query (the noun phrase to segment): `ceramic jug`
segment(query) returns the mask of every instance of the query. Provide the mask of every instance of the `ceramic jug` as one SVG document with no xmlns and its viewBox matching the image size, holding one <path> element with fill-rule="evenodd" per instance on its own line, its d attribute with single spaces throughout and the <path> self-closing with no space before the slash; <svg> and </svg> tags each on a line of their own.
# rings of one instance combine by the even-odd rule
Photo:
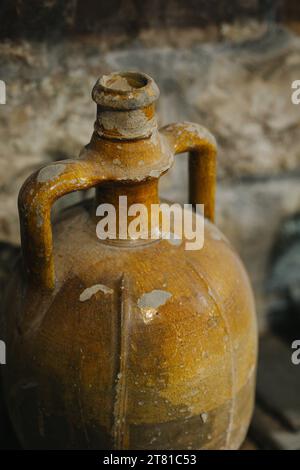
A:
<svg viewBox="0 0 300 470">
<path fill-rule="evenodd" d="M 7 365 L 2 367 L 5 396 L 11 419 L 21 444 L 26 449 L 238 449 L 245 437 L 253 409 L 257 347 L 257 334 L 253 295 L 246 272 L 236 252 L 214 223 L 216 172 L 216 145 L 214 137 L 202 126 L 186 122 L 174 124 L 158 129 L 154 110 L 159 91 L 154 81 L 143 73 L 127 72 L 104 76 L 97 81 L 92 96 L 97 105 L 97 116 L 91 140 L 77 159 L 51 163 L 31 175 L 20 190 L 19 201 L 22 253 L 6 293 L 2 323 L 7 349 Z M 127 233 L 120 236 L 122 227 L 117 226 L 115 239 L 100 239 L 95 232 L 100 219 L 95 210 L 101 204 L 111 204 L 120 213 L 120 196 L 126 196 L 128 204 L 142 204 L 148 209 L 159 203 L 158 180 L 173 165 L 174 155 L 189 152 L 189 203 L 204 205 L 204 243 L 201 249 L 187 251 L 184 238 L 180 240 L 134 238 Z M 68 193 L 95 187 L 95 197 L 65 209 L 52 224 L 51 209 L 55 201 Z M 192 217 L 197 214 L 186 207 Z"/>
</svg>

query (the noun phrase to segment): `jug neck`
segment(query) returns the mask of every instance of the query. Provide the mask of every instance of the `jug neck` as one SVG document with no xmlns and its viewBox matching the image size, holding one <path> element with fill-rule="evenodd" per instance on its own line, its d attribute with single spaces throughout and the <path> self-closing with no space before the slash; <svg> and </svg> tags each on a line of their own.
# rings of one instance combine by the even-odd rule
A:
<svg viewBox="0 0 300 470">
<path fill-rule="evenodd" d="M 96 187 L 95 206 L 95 210 L 97 222 L 104 216 L 110 214 L 113 218 L 111 227 L 106 227 L 106 230 L 113 231 L 111 241 L 129 241 L 131 242 L 144 240 L 151 241 L 154 233 L 158 234 L 160 229 L 160 221 L 154 217 L 155 206 L 157 208 L 159 204 L 158 185 L 158 179 L 153 179 L 140 182 L 109 183 Z"/>
<path fill-rule="evenodd" d="M 118 110 L 107 110 L 98 105 L 97 108 L 97 117 L 95 123 L 95 132 L 101 137 L 119 140 L 141 139 L 149 137 L 157 129 L 157 125 L 154 105 L 150 105 L 140 109 L 136 109 L 128 111 Z"/>
<path fill-rule="evenodd" d="M 158 230 L 152 218 L 152 207 L 159 204 L 158 189 L 158 179 L 171 166 L 174 156 L 158 132 L 155 111 L 155 102 L 159 95 L 158 87 L 151 78 L 144 74 L 133 72 L 124 73 L 114 73 L 100 78 L 93 89 L 92 96 L 97 105 L 97 114 L 94 133 L 89 145 L 85 150 L 85 159 L 90 158 L 100 164 L 104 174 L 109 175 L 108 182 L 97 187 L 95 203 L 99 216 L 105 216 L 105 206 L 111 213 L 115 212 L 116 224 L 115 236 L 117 240 L 133 240 L 134 236 L 130 231 L 131 222 L 136 219 L 141 209 L 143 226 L 139 228 L 148 239 L 152 231 Z"/>
</svg>

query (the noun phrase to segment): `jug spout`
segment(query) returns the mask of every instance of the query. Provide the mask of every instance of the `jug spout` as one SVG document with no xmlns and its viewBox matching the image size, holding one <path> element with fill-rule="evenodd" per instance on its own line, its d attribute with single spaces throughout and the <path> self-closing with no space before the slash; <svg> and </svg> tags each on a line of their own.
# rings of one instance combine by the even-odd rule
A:
<svg viewBox="0 0 300 470">
<path fill-rule="evenodd" d="M 99 165 L 109 181 L 114 182 L 140 182 L 150 178 L 157 179 L 170 168 L 174 160 L 174 155 L 172 144 L 159 132 L 155 110 L 155 103 L 159 96 L 159 88 L 151 77 L 145 74 L 137 72 L 115 72 L 98 78 L 92 92 L 92 97 L 97 105 L 97 112 L 94 130 L 90 143 L 81 151 L 80 158 L 86 161 L 89 160 Z"/>
<path fill-rule="evenodd" d="M 156 84 L 152 78 L 145 74 L 136 72 L 119 72 L 102 76 L 96 83 L 93 89 L 92 96 L 97 105 L 97 116 L 95 124 L 95 130 L 99 136 L 112 139 L 123 140 L 141 139 L 150 137 L 157 128 L 157 124 L 154 104 L 159 95 L 159 90 Z"/>
</svg>

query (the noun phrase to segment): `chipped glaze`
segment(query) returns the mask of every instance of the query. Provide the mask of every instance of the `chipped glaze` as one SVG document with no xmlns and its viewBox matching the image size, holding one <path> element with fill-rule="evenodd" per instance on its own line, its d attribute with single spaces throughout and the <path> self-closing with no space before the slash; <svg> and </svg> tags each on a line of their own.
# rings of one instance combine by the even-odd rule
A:
<svg viewBox="0 0 300 470">
<path fill-rule="evenodd" d="M 65 164 L 54 164 L 43 168 L 40 170 L 37 176 L 37 182 L 40 183 L 50 182 L 55 179 L 61 175 L 65 168 Z"/>
<path fill-rule="evenodd" d="M 97 293 L 100 291 L 105 294 L 113 294 L 113 289 L 109 288 L 109 287 L 102 284 L 96 284 L 92 286 L 88 288 L 87 288 L 80 294 L 79 299 L 82 302 L 84 302 L 90 299 Z"/>
</svg>

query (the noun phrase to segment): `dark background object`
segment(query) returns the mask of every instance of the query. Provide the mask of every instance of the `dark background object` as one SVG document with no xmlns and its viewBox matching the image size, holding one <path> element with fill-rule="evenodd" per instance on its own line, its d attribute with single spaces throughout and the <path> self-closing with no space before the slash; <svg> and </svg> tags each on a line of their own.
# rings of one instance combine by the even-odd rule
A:
<svg viewBox="0 0 300 470">
<path fill-rule="evenodd" d="M 154 27 L 158 28 L 194 26 L 199 27 L 205 27 L 209 25 L 220 25 L 225 22 L 231 22 L 239 18 L 244 19 L 254 18 L 258 20 L 276 18 L 280 10 L 284 11 L 287 18 L 300 13 L 296 1 L 283 2 L 279 0 L 233 0 L 229 2 L 225 0 L 131 0 L 126 1 L 122 0 L 42 0 L 1 0 L 0 5 L 0 21 L 1 25 L 0 36 L 4 38 L 26 38 L 45 39 L 56 38 L 61 35 L 66 35 L 90 33 L 102 33 L 105 29 L 105 34 L 124 32 L 130 35 L 134 35 L 142 28 Z"/>
<path fill-rule="evenodd" d="M 8 282 L 14 265 L 17 258 L 20 254 L 20 248 L 8 243 L 0 242 L 0 299 L 2 299 L 4 289 Z M 3 398 L 3 394 L 1 388 L 1 377 L 0 380 L 0 449 L 18 449 L 19 445 L 17 440 L 15 436 L 8 417 L 6 412 L 5 405 Z M 0 366 L 1 368 L 6 366 Z"/>
</svg>

